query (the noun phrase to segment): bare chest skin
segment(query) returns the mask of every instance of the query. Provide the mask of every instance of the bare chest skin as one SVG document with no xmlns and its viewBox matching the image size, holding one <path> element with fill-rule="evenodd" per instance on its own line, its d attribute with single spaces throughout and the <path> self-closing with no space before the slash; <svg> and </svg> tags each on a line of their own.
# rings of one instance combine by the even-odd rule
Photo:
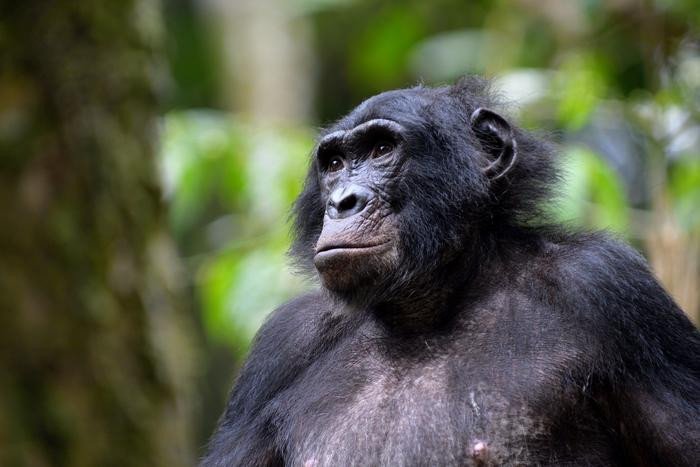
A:
<svg viewBox="0 0 700 467">
<path fill-rule="evenodd" d="M 445 389 L 449 383 L 445 369 L 433 368 L 430 375 L 411 374 L 399 379 L 391 376 L 379 376 L 353 394 L 345 404 L 338 405 L 335 414 L 329 411 L 310 413 L 312 424 L 302 423 L 294 428 L 296 442 L 292 454 L 293 464 L 314 465 L 363 465 L 370 464 L 393 465 L 460 465 L 490 461 L 499 464 L 509 459 L 527 459 L 527 453 L 523 451 L 516 453 L 510 451 L 512 446 L 526 447 L 529 440 L 534 440 L 542 429 L 538 420 L 531 417 L 529 408 L 521 403 L 513 403 L 496 388 L 481 382 L 466 388 L 459 397 L 447 396 Z M 435 447 L 426 451 L 425 446 Z"/>
<path fill-rule="evenodd" d="M 579 403 L 576 386 L 566 380 L 571 355 L 555 358 L 560 343 L 548 342 L 546 334 L 534 347 L 526 342 L 519 349 L 503 344 L 502 335 L 497 348 L 490 343 L 488 333 L 474 334 L 471 343 L 460 343 L 462 358 L 455 358 L 456 349 L 440 349 L 439 342 L 424 341 L 416 359 L 398 362 L 392 360 L 384 345 L 357 336 L 343 343 L 313 364 L 282 397 L 291 402 L 279 424 L 285 440 L 286 464 L 309 466 L 342 465 L 512 465 L 566 464 L 567 459 L 585 458 L 585 453 L 577 452 L 576 443 L 556 439 L 556 426 L 568 423 L 566 410 L 550 410 L 547 406 L 562 408 L 565 401 L 574 411 Z M 607 462 L 599 458 L 593 463 L 604 466 Z M 577 429 L 567 426 L 568 432 L 575 433 Z M 342 355 L 353 355 L 353 359 L 344 359 Z"/>
</svg>

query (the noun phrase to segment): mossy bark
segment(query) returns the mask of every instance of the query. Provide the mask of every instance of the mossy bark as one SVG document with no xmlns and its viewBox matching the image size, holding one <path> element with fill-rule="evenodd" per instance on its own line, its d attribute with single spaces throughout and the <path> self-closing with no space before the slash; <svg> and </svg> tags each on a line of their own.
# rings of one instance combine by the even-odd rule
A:
<svg viewBox="0 0 700 467">
<path fill-rule="evenodd" d="M 150 0 L 106 2 L 95 0 L 1 0 L 0 5 L 0 275 L 0 465 L 113 466 L 190 465 L 193 461 L 187 442 L 186 394 L 190 357 L 183 310 L 177 306 L 177 261 L 163 225 L 164 214 L 155 171 L 157 84 L 162 77 L 158 63 L 159 5 Z"/>
</svg>

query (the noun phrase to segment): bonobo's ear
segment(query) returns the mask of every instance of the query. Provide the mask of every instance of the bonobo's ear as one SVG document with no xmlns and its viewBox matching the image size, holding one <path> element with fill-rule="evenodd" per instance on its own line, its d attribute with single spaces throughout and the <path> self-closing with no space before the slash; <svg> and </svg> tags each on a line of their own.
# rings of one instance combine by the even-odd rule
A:
<svg viewBox="0 0 700 467">
<path fill-rule="evenodd" d="M 515 164 L 517 157 L 517 145 L 513 130 L 504 118 L 492 111 L 484 108 L 479 108 L 472 113 L 470 119 L 471 127 L 491 161 L 487 166 L 482 169 L 485 175 L 491 180 L 495 180 L 504 176 Z"/>
</svg>

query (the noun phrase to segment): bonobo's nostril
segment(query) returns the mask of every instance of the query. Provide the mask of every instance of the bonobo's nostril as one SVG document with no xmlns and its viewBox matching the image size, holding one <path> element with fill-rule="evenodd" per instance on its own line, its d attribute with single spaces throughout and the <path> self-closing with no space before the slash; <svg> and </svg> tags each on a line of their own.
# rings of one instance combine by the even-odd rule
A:
<svg viewBox="0 0 700 467">
<path fill-rule="evenodd" d="M 328 202 L 327 213 L 330 218 L 335 219 L 340 219 L 348 217 L 363 211 L 372 197 L 372 192 L 366 188 L 359 185 L 347 185 L 336 189 L 332 192 Z"/>
<path fill-rule="evenodd" d="M 356 205 L 358 201 L 356 196 L 354 194 L 350 194 L 342 199 L 341 200 L 337 207 L 338 211 L 345 211 L 350 210 Z"/>
</svg>

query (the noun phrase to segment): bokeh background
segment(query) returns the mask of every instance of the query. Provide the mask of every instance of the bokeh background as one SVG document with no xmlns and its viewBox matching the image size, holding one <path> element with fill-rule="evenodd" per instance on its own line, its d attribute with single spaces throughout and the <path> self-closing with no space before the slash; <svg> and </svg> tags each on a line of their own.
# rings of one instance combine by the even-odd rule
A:
<svg viewBox="0 0 700 467">
<path fill-rule="evenodd" d="M 506 1 L 222 0 L 26 1 L 0 0 L 0 418 L 0 466 L 193 465 L 224 406 L 226 395 L 255 333 L 267 314 L 280 303 L 315 284 L 292 274 L 287 258 L 290 206 L 299 191 L 318 130 L 376 92 L 423 83 L 437 86 L 474 72 L 491 78 L 508 114 L 530 129 L 542 131 L 559 144 L 564 177 L 552 213 L 564 222 L 588 228 L 608 228 L 642 251 L 663 283 L 696 324 L 700 316 L 700 10 L 698 0 L 520 0 Z"/>
</svg>

